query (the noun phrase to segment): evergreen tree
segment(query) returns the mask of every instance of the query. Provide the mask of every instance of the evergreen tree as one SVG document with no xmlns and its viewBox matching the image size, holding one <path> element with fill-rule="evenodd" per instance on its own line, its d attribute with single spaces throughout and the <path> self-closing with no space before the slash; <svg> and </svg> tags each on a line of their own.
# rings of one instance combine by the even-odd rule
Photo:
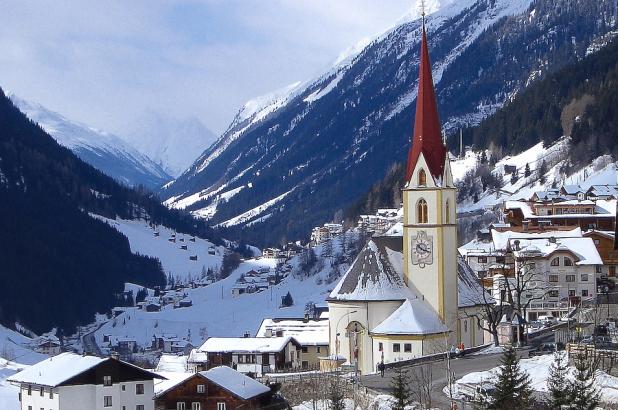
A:
<svg viewBox="0 0 618 410">
<path fill-rule="evenodd" d="M 598 406 L 600 399 L 600 392 L 594 386 L 595 377 L 594 375 L 595 367 L 590 359 L 589 361 L 582 353 L 575 356 L 574 361 L 576 371 L 574 381 L 569 383 L 569 401 L 572 409 L 579 410 L 592 410 Z"/>
<path fill-rule="evenodd" d="M 530 379 L 528 375 L 520 369 L 519 360 L 516 351 L 511 347 L 507 347 L 504 351 L 501 361 L 500 372 L 493 397 L 494 401 L 491 405 L 491 409 L 508 410 L 520 410 L 530 408 L 532 396 L 532 390 L 530 386 Z"/>
<path fill-rule="evenodd" d="M 538 170 L 538 176 L 539 180 L 543 185 L 546 181 L 547 166 L 545 160 L 543 160 Z"/>
<path fill-rule="evenodd" d="M 339 376 L 337 375 L 331 377 L 328 389 L 328 398 L 330 402 L 330 409 L 335 410 L 344 410 L 345 408 L 344 386 Z"/>
<path fill-rule="evenodd" d="M 550 399 L 548 404 L 551 409 L 560 410 L 562 405 L 567 405 L 569 402 L 568 382 L 566 377 L 568 372 L 568 363 L 567 358 L 564 352 L 556 352 L 554 356 L 554 361 L 549 370 L 549 378 L 547 382 L 548 390 L 550 394 Z"/>
<path fill-rule="evenodd" d="M 481 155 L 480 162 L 482 164 L 486 164 L 487 162 L 487 155 L 485 150 L 483 150 Z"/>
<path fill-rule="evenodd" d="M 511 184 L 514 185 L 518 180 L 519 179 L 517 171 L 514 171 L 511 176 Z"/>
<path fill-rule="evenodd" d="M 524 173 L 524 175 L 526 178 L 530 176 L 531 175 L 531 171 L 530 168 L 529 163 L 526 163 Z"/>
<path fill-rule="evenodd" d="M 395 374 L 391 382 L 391 387 L 392 395 L 395 399 L 395 402 L 392 407 L 393 410 L 404 410 L 404 408 L 412 402 L 411 395 L 411 391 L 408 382 L 409 378 L 407 372 L 400 368 L 395 371 Z"/>
</svg>

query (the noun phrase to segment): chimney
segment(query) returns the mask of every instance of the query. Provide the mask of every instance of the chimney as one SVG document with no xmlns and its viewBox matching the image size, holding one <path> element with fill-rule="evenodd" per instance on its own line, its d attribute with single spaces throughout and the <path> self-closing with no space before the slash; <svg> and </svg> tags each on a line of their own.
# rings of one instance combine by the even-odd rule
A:
<svg viewBox="0 0 618 410">
<path fill-rule="evenodd" d="M 269 337 L 268 338 L 272 337 L 272 330 L 271 328 L 267 328 L 265 332 L 265 337 Z"/>
<path fill-rule="evenodd" d="M 245 338 L 250 338 L 251 336 L 249 331 L 246 331 L 243 336 Z"/>
<path fill-rule="evenodd" d="M 520 249 L 520 242 L 519 240 L 515 240 L 514 243 L 514 247 L 515 251 L 519 251 Z"/>
</svg>

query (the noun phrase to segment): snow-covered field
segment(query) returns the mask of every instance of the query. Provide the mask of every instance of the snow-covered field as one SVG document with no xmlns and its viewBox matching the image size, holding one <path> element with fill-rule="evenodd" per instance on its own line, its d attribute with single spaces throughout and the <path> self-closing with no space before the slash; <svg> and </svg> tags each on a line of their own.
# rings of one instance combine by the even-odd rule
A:
<svg viewBox="0 0 618 410">
<path fill-rule="evenodd" d="M 171 305 L 164 306 L 160 312 L 147 312 L 135 308 L 131 308 L 102 326 L 95 334 L 97 342 L 100 346 L 104 346 L 103 335 L 135 337 L 139 345 L 150 345 L 154 333 L 174 334 L 180 338 L 187 338 L 195 346 L 201 345 L 207 337 L 216 336 L 224 337 L 241 336 L 246 332 L 255 334 L 263 318 L 276 317 L 298 317 L 304 314 L 305 304 L 310 301 L 319 304 L 324 303 L 326 297 L 335 284 L 327 284 L 326 278 L 329 270 L 325 269 L 313 276 L 304 278 L 289 276 L 277 285 L 258 293 L 248 294 L 232 297 L 231 290 L 240 275 L 253 269 L 274 268 L 276 262 L 272 259 L 260 258 L 245 261 L 227 278 L 207 286 L 186 290 L 187 296 L 194 304 L 190 307 L 174 309 Z M 281 299 L 289 291 L 294 301 L 294 306 L 280 309 Z M 294 266 L 300 261 L 297 256 L 289 262 Z"/>
<path fill-rule="evenodd" d="M 547 392 L 547 380 L 549 377 L 549 369 L 554 359 L 554 355 L 544 355 L 542 356 L 520 360 L 520 368 L 529 375 L 531 380 L 531 386 L 535 391 L 542 392 Z M 618 403 L 618 377 L 611 376 L 602 371 L 597 371 L 596 376 L 595 385 L 601 392 L 603 402 L 610 403 Z M 499 367 L 494 368 L 486 371 L 470 373 L 456 381 L 455 389 L 455 396 L 458 397 L 458 385 L 462 383 L 471 384 L 479 384 L 487 382 L 492 383 L 496 382 L 499 371 Z M 570 366 L 568 378 L 572 380 L 575 369 Z"/>
<path fill-rule="evenodd" d="M 211 268 L 217 271 L 221 264 L 225 248 L 219 246 L 215 247 L 211 242 L 196 237 L 194 242 L 190 241 L 191 235 L 187 235 L 159 225 L 153 230 L 145 220 L 124 220 L 118 219 L 114 220 L 94 215 L 93 216 L 108 223 L 128 238 L 132 252 L 154 257 L 160 260 L 165 273 L 172 273 L 176 279 L 182 281 L 191 278 L 199 278 L 203 270 Z M 197 261 L 191 261 L 188 257 L 197 255 Z M 176 242 L 168 241 L 176 233 Z M 187 250 L 180 249 L 182 245 L 187 245 Z M 159 232 L 159 236 L 155 236 L 155 232 Z M 214 256 L 208 253 L 214 251 Z"/>
</svg>

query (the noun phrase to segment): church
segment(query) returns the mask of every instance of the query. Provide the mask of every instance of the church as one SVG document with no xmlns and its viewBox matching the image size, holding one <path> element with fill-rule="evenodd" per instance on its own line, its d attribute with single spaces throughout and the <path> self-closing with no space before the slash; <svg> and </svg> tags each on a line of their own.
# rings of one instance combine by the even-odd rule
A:
<svg viewBox="0 0 618 410">
<path fill-rule="evenodd" d="M 442 137 L 424 24 L 423 23 L 421 47 L 418 91 L 413 140 L 409 153 L 406 174 L 406 183 L 403 189 L 403 223 L 396 225 L 383 236 L 372 237 L 328 297 L 329 315 L 330 350 L 363 373 L 374 372 L 380 362 L 388 363 L 446 351 L 453 345 L 477 346 L 486 343 L 484 333 L 475 317 L 480 313 L 483 302 L 482 290 L 468 266 L 457 255 L 457 235 L 456 188 L 453 181 L 448 153 Z"/>
</svg>

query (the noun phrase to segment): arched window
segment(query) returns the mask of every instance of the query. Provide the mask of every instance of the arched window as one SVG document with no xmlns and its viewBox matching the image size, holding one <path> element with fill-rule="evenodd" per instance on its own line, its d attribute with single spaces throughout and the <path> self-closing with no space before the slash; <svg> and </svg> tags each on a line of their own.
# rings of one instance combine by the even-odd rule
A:
<svg viewBox="0 0 618 410">
<path fill-rule="evenodd" d="M 559 259 L 558 257 L 551 259 L 551 266 L 559 266 Z"/>
<path fill-rule="evenodd" d="M 571 258 L 565 257 L 564 260 L 564 266 L 573 266 L 573 262 Z"/>
<path fill-rule="evenodd" d="M 450 201 L 447 199 L 445 207 L 445 223 L 448 224 L 450 223 Z"/>
<path fill-rule="evenodd" d="M 427 223 L 428 219 L 428 211 L 427 202 L 423 199 L 422 198 L 418 201 L 417 206 L 417 223 Z"/>
<path fill-rule="evenodd" d="M 426 176 L 424 169 L 420 169 L 420 170 L 418 174 L 418 186 L 425 186 L 427 185 Z"/>
</svg>

